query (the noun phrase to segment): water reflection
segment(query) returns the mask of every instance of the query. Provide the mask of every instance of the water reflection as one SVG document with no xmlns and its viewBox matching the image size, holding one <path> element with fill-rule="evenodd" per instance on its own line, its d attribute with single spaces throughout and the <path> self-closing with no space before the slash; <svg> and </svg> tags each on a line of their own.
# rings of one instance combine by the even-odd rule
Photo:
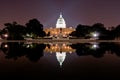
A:
<svg viewBox="0 0 120 80">
<path fill-rule="evenodd" d="M 104 55 L 106 51 L 106 46 L 107 48 L 108 44 L 107 45 L 103 43 L 98 43 L 94 42 L 96 43 L 83 43 L 85 44 L 81 43 L 71 45 L 72 48 L 76 49 L 76 54 L 79 56 L 84 56 L 91 55 L 97 58 L 103 57 L 103 55 Z"/>
<path fill-rule="evenodd" d="M 59 63 L 60 66 L 62 66 L 63 62 L 64 62 L 66 57 L 67 57 L 66 54 L 71 54 L 73 53 L 79 56 L 86 56 L 91 55 L 96 58 L 100 58 L 104 56 L 104 54 L 106 54 L 108 52 L 112 54 L 117 54 L 115 55 L 120 56 L 120 44 L 118 43 L 99 43 L 95 42 L 87 43 L 79 43 L 75 44 L 67 43 L 49 43 L 45 44 L 37 43 L 28 43 L 30 42 L 24 43 L 19 43 L 15 42 L 17 43 L 2 43 L 1 45 L 1 49 L 4 53 L 6 55 L 5 58 L 8 59 L 12 59 L 16 60 L 21 57 L 24 56 L 30 60 L 30 61 L 35 62 L 39 61 L 42 56 L 43 58 L 44 53 L 51 53 L 56 55 L 56 58 Z"/>
<path fill-rule="evenodd" d="M 75 52 L 75 49 L 73 49 L 69 46 L 72 44 L 68 43 L 49 43 L 46 47 L 44 51 L 45 52 L 51 53 L 55 53 L 56 54 L 56 58 L 59 63 L 59 64 L 61 67 L 66 57 L 66 53 L 71 53 Z"/>
<path fill-rule="evenodd" d="M 70 53 L 75 52 L 75 49 L 71 48 L 70 44 L 71 46 L 71 43 L 51 43 L 47 44 L 47 45 L 45 49 L 45 52 L 55 53 L 58 52 L 63 52 Z"/>
<path fill-rule="evenodd" d="M 66 57 L 66 52 L 56 52 L 56 56 L 60 66 L 62 66 L 63 63 Z"/>
<path fill-rule="evenodd" d="M 13 58 L 15 60 L 17 60 L 19 57 L 26 56 L 26 59 L 27 57 L 30 61 L 37 62 L 43 55 L 44 50 L 46 46 L 45 44 L 35 44 L 33 43 L 29 45 L 33 45 L 29 47 L 27 46 L 30 44 L 22 43 L 2 43 L 1 45 L 1 49 L 4 53 L 5 54 L 7 55 L 4 57 L 8 59 Z"/>
<path fill-rule="evenodd" d="M 108 52 L 112 54 L 114 54 L 115 53 L 118 57 L 120 54 L 120 44 L 118 43 L 83 43 L 85 44 L 77 43 L 79 44 L 74 44 L 70 46 L 74 49 L 76 49 L 76 54 L 79 56 L 83 56 L 92 55 L 93 57 L 100 58 L 104 56 L 104 54 L 106 54 Z"/>
</svg>

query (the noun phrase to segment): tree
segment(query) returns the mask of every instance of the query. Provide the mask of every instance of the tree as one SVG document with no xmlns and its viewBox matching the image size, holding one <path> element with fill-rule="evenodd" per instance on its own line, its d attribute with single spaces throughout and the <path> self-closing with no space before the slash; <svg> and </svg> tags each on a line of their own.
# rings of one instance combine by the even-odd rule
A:
<svg viewBox="0 0 120 80">
<path fill-rule="evenodd" d="M 46 34 L 43 30 L 43 25 L 36 19 L 31 19 L 31 21 L 30 19 L 28 23 L 26 23 L 27 33 L 29 34 L 33 33 L 31 34 L 36 35 L 36 37 L 42 37 L 46 36 Z"/>
<path fill-rule="evenodd" d="M 91 32 L 95 32 L 99 33 L 99 39 L 109 39 L 107 38 L 108 36 L 108 30 L 105 30 L 107 29 L 103 26 L 105 25 L 101 23 L 97 23 L 93 25 L 90 29 L 90 34 Z"/>
<path fill-rule="evenodd" d="M 15 40 L 13 39 L 17 40 L 15 39 L 19 40 L 24 39 L 23 36 L 25 33 L 25 27 L 22 25 L 17 24 L 17 22 L 12 22 L 14 23 L 6 23 L 3 25 L 7 26 L 2 30 L 2 34 L 7 34 L 8 36 L 7 40 L 8 39 Z"/>
<path fill-rule="evenodd" d="M 79 24 L 76 29 L 76 36 L 79 37 L 85 37 L 86 35 L 87 33 L 88 35 L 88 31 L 90 27 L 91 26 L 85 25 L 83 25 Z"/>
<path fill-rule="evenodd" d="M 76 36 L 76 31 L 74 31 L 69 34 L 71 36 Z"/>
<path fill-rule="evenodd" d="M 49 33 L 48 31 L 47 36 L 50 36 L 50 32 Z"/>
<path fill-rule="evenodd" d="M 112 32 L 112 33 L 114 36 L 114 38 L 119 37 L 120 37 L 120 25 L 118 25 Z"/>
</svg>

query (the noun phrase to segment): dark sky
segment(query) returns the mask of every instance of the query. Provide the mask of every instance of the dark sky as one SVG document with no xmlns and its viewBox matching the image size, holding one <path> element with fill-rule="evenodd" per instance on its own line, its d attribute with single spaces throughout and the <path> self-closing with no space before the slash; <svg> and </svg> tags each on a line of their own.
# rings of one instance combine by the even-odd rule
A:
<svg viewBox="0 0 120 80">
<path fill-rule="evenodd" d="M 59 15 L 61 11 L 68 27 L 70 26 L 75 27 L 79 24 L 84 24 L 91 25 L 97 22 L 101 22 L 101 23 L 105 24 L 106 27 L 114 26 L 118 26 L 116 25 L 120 24 L 120 0 L 0 0 L 0 28 L 2 28 L 5 26 L 2 24 L 9 22 L 17 21 L 19 23 L 23 25 L 28 22 L 28 20 L 35 18 L 36 18 L 46 27 L 44 28 L 51 27 L 55 27 L 56 21 L 59 16 Z"/>
</svg>

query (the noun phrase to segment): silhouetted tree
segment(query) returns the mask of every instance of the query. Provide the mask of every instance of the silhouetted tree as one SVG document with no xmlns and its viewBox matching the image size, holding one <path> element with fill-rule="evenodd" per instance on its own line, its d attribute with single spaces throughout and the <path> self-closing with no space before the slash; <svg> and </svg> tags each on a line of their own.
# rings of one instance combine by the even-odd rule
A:
<svg viewBox="0 0 120 80">
<path fill-rule="evenodd" d="M 109 34 L 107 33 L 109 33 L 104 26 L 105 25 L 101 23 L 97 23 L 95 24 L 90 28 L 90 32 L 97 32 L 101 35 L 99 35 L 99 39 L 109 39 L 107 38 Z"/>
<path fill-rule="evenodd" d="M 7 33 L 8 35 L 8 39 L 13 40 L 17 40 L 15 39 L 19 40 L 24 39 L 23 36 L 25 33 L 25 27 L 16 23 L 17 22 L 12 22 L 14 23 L 9 23 L 3 24 L 7 27 L 3 28 L 2 33 L 2 34 Z"/>
<path fill-rule="evenodd" d="M 114 29 L 112 30 L 112 34 L 110 35 L 113 35 L 114 39 L 117 37 L 119 38 L 120 36 L 120 25 L 119 25 Z"/>
<path fill-rule="evenodd" d="M 49 33 L 48 31 L 47 36 L 50 36 L 50 32 Z"/>
<path fill-rule="evenodd" d="M 35 38 L 36 37 L 42 37 L 46 36 L 46 34 L 43 30 L 43 25 L 36 19 L 31 19 L 31 21 L 30 19 L 28 23 L 26 23 L 27 33 L 29 34 L 33 34 Z"/>
<path fill-rule="evenodd" d="M 71 36 L 76 36 L 76 31 L 74 31 L 69 34 Z"/>
<path fill-rule="evenodd" d="M 87 33 L 88 35 L 88 31 L 90 27 L 91 26 L 83 25 L 79 24 L 76 29 L 76 36 L 79 37 L 85 37 L 86 35 Z"/>
<path fill-rule="evenodd" d="M 91 26 L 87 25 L 83 25 L 79 24 L 76 28 L 76 31 L 72 31 L 74 32 L 70 33 L 70 36 L 75 36 L 81 38 L 91 38 L 94 37 L 90 34 L 96 32 L 100 34 L 98 37 L 100 39 L 112 39 L 112 37 L 110 37 L 111 32 L 104 27 L 104 24 L 100 23 L 95 23 L 95 24 Z"/>
</svg>

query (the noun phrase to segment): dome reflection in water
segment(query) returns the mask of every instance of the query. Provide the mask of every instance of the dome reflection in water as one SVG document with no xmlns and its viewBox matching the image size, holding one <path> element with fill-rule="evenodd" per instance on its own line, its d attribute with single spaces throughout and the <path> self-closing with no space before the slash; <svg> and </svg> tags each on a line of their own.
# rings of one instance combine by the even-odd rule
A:
<svg viewBox="0 0 120 80">
<path fill-rule="evenodd" d="M 119 62 L 120 64 L 120 44 L 118 43 L 99 43 L 95 42 L 87 43 L 78 43 L 74 44 L 70 43 L 30 43 L 23 43 L 17 42 L 15 43 L 1 43 L 1 46 L 0 51 L 1 49 L 0 58 L 0 62 L 6 64 L 2 64 L 0 68 L 0 71 L 4 72 L 4 71 L 8 73 L 1 73 L 4 77 L 6 74 L 11 76 L 14 75 L 18 75 L 16 76 L 22 75 L 31 76 L 35 77 L 34 76 L 40 77 L 39 76 L 43 77 L 48 76 L 52 76 L 63 77 L 77 77 L 79 76 L 83 78 L 87 73 L 87 77 L 94 77 L 93 75 L 97 76 L 95 77 L 101 77 L 99 76 L 105 77 L 109 77 L 109 75 L 115 75 L 110 77 L 118 77 L 118 74 L 116 74 L 120 71 L 119 66 L 120 68 Z"/>
</svg>

